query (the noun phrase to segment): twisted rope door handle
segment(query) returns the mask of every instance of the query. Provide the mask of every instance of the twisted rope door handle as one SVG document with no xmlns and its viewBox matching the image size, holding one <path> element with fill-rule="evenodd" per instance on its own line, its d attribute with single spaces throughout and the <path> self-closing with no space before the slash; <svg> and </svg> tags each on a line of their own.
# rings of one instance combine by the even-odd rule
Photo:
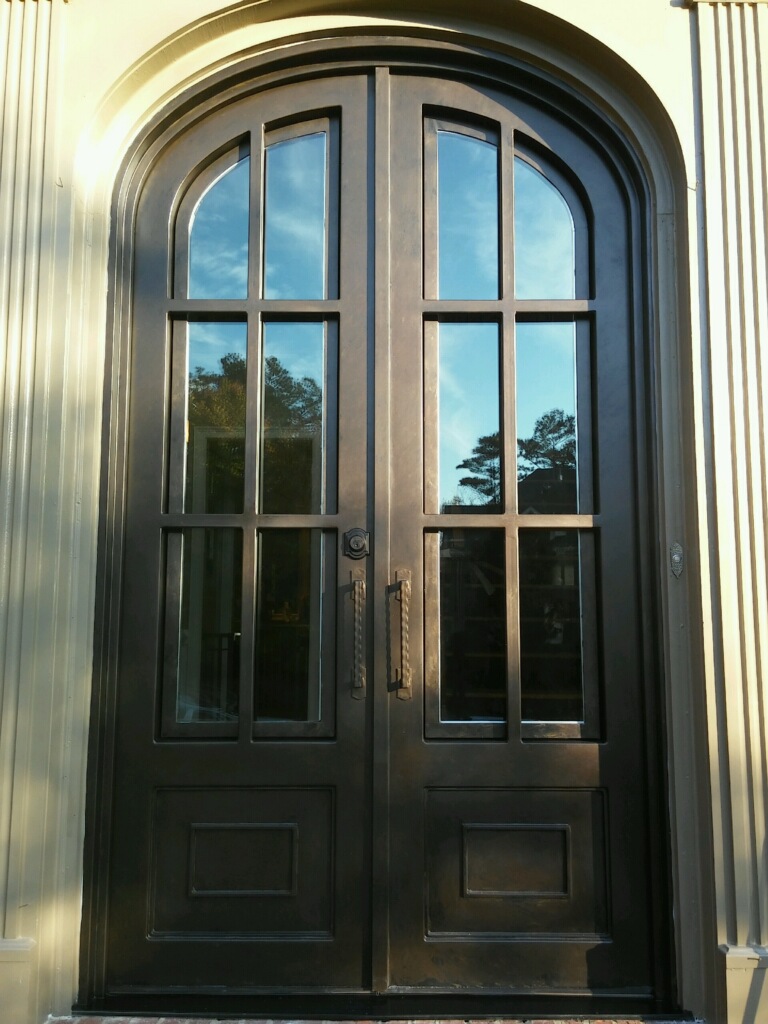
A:
<svg viewBox="0 0 768 1024">
<path fill-rule="evenodd" d="M 397 697 L 402 700 L 410 700 L 412 695 L 411 686 L 412 676 L 410 658 L 410 624 L 411 574 L 409 570 L 398 570 L 396 574 L 397 592 L 397 597 L 400 603 L 400 647 L 401 673 L 398 680 Z"/>
<path fill-rule="evenodd" d="M 353 665 L 352 694 L 355 699 L 364 699 L 366 684 L 366 672 L 364 648 L 364 632 L 366 584 L 363 578 L 354 578 L 352 582 L 353 616 Z"/>
</svg>

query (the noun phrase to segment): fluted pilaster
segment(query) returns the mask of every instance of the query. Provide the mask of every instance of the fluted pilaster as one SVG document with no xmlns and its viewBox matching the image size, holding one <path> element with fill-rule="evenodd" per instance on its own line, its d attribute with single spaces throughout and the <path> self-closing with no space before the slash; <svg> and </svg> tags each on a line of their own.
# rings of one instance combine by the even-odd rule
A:
<svg viewBox="0 0 768 1024">
<path fill-rule="evenodd" d="M 50 3 L 4 3 L 0 9 L 0 52 L 3 56 L 0 103 L 0 325 L 5 347 L 0 365 L 0 571 L 0 647 L 3 669 L 2 718 L 0 729 L 0 835 L 7 837 L 9 829 L 18 697 L 19 667 L 23 610 L 21 597 L 25 589 L 25 540 L 29 507 L 30 445 L 40 263 L 40 241 L 43 201 L 42 169 L 46 127 L 45 113 L 51 9 Z M 8 879 L 8 845 L 0 842 L 0 902 L 5 903 Z M 3 934 L 13 937 L 12 913 L 6 905 Z"/>
<path fill-rule="evenodd" d="M 703 305 L 709 364 L 705 378 L 710 379 L 712 562 L 713 594 L 715 653 L 716 732 L 714 801 L 715 832 L 722 841 L 718 899 L 720 938 L 728 970 L 747 975 L 766 965 L 768 934 L 768 874 L 766 816 L 768 785 L 768 702 L 765 687 L 768 669 L 768 579 L 766 573 L 766 536 L 768 532 L 767 448 L 768 402 L 768 156 L 766 152 L 768 79 L 768 8 L 764 1 L 718 3 L 690 0 L 696 7 L 703 183 L 702 265 L 706 284 Z M 738 1011 L 729 994 L 729 1020 Z M 756 998 L 752 979 L 747 997 Z"/>
<path fill-rule="evenodd" d="M 62 434 L 62 349 L 56 356 L 53 338 L 60 334 L 66 311 L 53 308 L 55 253 L 53 239 L 58 199 L 55 173 L 57 28 L 64 0 L 7 0 L 0 4 L 0 990 L 12 994 L 13 1005 L 2 1007 L 9 1020 L 26 1020 L 32 996 L 46 885 L 56 870 L 50 857 L 50 813 L 58 807 L 41 779 L 40 740 L 53 750 L 44 760 L 49 764 L 57 755 L 50 742 L 62 710 L 55 705 L 56 683 L 52 645 L 63 610 L 61 598 L 68 578 L 59 558 L 65 518 L 54 495 Z"/>
</svg>

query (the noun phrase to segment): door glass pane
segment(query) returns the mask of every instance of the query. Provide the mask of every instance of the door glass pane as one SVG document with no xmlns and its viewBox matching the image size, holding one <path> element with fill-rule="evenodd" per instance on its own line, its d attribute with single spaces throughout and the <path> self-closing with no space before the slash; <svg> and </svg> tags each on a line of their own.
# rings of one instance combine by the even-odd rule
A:
<svg viewBox="0 0 768 1024">
<path fill-rule="evenodd" d="M 499 295 L 498 149 L 496 145 L 467 135 L 438 130 L 438 209 L 439 299 L 496 299 Z"/>
<path fill-rule="evenodd" d="M 264 294 L 266 299 L 316 299 L 325 297 L 326 245 L 326 163 L 327 135 L 321 132 L 275 143 L 266 148 Z"/>
<path fill-rule="evenodd" d="M 518 299 L 571 299 L 575 294 L 574 222 L 569 207 L 559 190 L 542 174 L 518 157 L 515 162 L 515 290 Z"/>
<path fill-rule="evenodd" d="M 185 723 L 236 721 L 238 712 L 240 663 L 242 554 L 242 531 L 235 529 L 212 529 L 192 528 L 168 536 L 169 570 L 174 560 L 181 577 L 178 628 L 178 635 L 168 639 L 176 649 L 173 660 L 177 667 L 176 690 L 176 722 Z M 178 582 L 169 578 L 169 589 L 179 594 Z M 176 562 L 174 547 L 181 542 L 181 558 Z"/>
<path fill-rule="evenodd" d="M 197 322 L 188 324 L 187 430 L 185 497 L 184 508 L 186 512 L 213 513 L 238 513 L 243 511 L 244 452 L 246 408 L 246 370 L 247 324 Z"/>
<path fill-rule="evenodd" d="M 321 701 L 321 642 L 323 537 L 321 531 L 305 529 L 259 531 L 257 625 L 255 663 L 255 719 L 262 722 L 275 721 L 306 722 L 319 720 Z"/>
<path fill-rule="evenodd" d="M 324 511 L 326 412 L 325 380 L 326 350 L 326 325 L 321 322 L 276 322 L 263 324 L 263 417 L 261 463 L 262 468 L 261 511 L 267 513 L 319 513 Z"/>
<path fill-rule="evenodd" d="M 521 713 L 523 721 L 582 721 L 584 717 L 582 657 L 582 598 L 579 531 L 575 529 L 551 530 L 522 529 L 519 534 L 521 681 Z"/>
<path fill-rule="evenodd" d="M 246 157 L 227 170 L 209 187 L 200 200 L 191 220 L 189 246 L 189 297 L 206 299 L 237 299 L 247 297 L 249 204 L 249 179 L 250 159 Z"/>
<path fill-rule="evenodd" d="M 573 513 L 578 511 L 575 328 L 574 323 L 517 323 L 516 328 L 517 361 L 516 366 L 517 395 L 518 505 L 520 512 L 534 514 Z"/>
<path fill-rule="evenodd" d="M 501 509 L 501 490 L 499 329 L 496 323 L 440 323 L 438 338 L 438 420 L 439 504 L 442 512 L 459 512 L 467 508 L 492 512 Z"/>
<path fill-rule="evenodd" d="M 440 721 L 445 722 L 505 722 L 507 714 L 507 664 L 505 534 L 503 530 L 449 529 L 439 533 L 439 626 L 440 646 L 439 665 Z"/>
</svg>

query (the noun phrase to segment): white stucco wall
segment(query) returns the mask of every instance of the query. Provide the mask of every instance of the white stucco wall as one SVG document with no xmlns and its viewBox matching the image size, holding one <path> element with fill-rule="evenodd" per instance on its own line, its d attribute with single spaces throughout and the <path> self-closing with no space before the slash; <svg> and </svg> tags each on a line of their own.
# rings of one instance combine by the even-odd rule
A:
<svg viewBox="0 0 768 1024">
<path fill-rule="evenodd" d="M 90 698 L 106 326 L 109 213 L 119 165 L 144 126 L 179 92 L 258 49 L 288 39 L 355 26 L 367 31 L 425 28 L 491 40 L 572 82 L 612 115 L 646 159 L 655 207 L 657 265 L 668 272 L 656 282 L 658 355 L 660 573 L 668 581 L 661 596 L 670 727 L 670 788 L 679 969 L 685 1006 L 712 1021 L 745 1024 L 758 1009 L 754 979 L 762 976 L 768 896 L 764 857 L 765 727 L 761 679 L 768 602 L 761 543 L 768 508 L 763 457 L 762 395 L 768 391 L 765 253 L 768 179 L 765 148 L 765 69 L 756 58 L 768 45 L 768 6 L 764 2 L 684 5 L 682 0 L 550 0 L 475 3 L 469 22 L 466 3 L 410 3 L 408 17 L 389 18 L 384 3 L 326 0 L 323 16 L 301 17 L 302 0 L 0 0 L 0 51 L 8 55 L 0 74 L 0 322 L 7 339 L 0 369 L 0 633 L 3 673 L 0 730 L 0 1006 L 10 1007 L 7 1024 L 39 1024 L 49 1011 L 66 1012 L 76 993 L 80 915 L 86 743 Z M 682 585 L 670 581 L 666 544 L 681 539 L 690 555 Z M 718 989 L 694 975 L 719 969 L 737 980 Z M 540 37 L 529 36 L 521 11 L 542 11 Z M 676 146 L 684 180 L 676 182 L 663 170 Z"/>
</svg>

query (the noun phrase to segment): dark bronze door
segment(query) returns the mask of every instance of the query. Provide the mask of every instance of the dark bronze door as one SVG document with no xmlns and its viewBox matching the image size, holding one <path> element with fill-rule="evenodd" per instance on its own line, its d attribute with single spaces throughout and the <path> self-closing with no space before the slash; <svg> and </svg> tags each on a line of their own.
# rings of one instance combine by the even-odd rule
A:
<svg viewBox="0 0 768 1024">
<path fill-rule="evenodd" d="M 142 182 L 136 217 L 119 645 L 113 706 L 107 702 L 101 814 L 110 822 L 97 862 L 101 914 L 89 1005 L 123 1008 L 306 1010 L 391 1012 L 398 999 L 468 995 L 570 999 L 576 1012 L 592 997 L 631 1007 L 663 1000 L 652 955 L 657 935 L 648 781 L 648 701 L 641 608 L 637 390 L 642 366 L 636 352 L 630 199 L 589 138 L 517 94 L 381 69 L 251 92 L 178 133 Z"/>
<path fill-rule="evenodd" d="M 392 122 L 405 139 L 419 139 L 421 153 L 397 146 L 391 163 L 393 258 L 391 344 L 393 425 L 389 486 L 380 498 L 391 516 L 390 578 L 396 591 L 389 612 L 397 631 L 407 619 L 407 654 L 394 652 L 395 667 L 411 685 L 389 704 L 391 878 L 390 984 L 497 991 L 651 994 L 653 972 L 647 825 L 644 711 L 635 451 L 628 210 L 620 186 L 584 140 L 564 134 L 557 118 L 472 85 L 396 78 L 392 78 Z"/>
</svg>

